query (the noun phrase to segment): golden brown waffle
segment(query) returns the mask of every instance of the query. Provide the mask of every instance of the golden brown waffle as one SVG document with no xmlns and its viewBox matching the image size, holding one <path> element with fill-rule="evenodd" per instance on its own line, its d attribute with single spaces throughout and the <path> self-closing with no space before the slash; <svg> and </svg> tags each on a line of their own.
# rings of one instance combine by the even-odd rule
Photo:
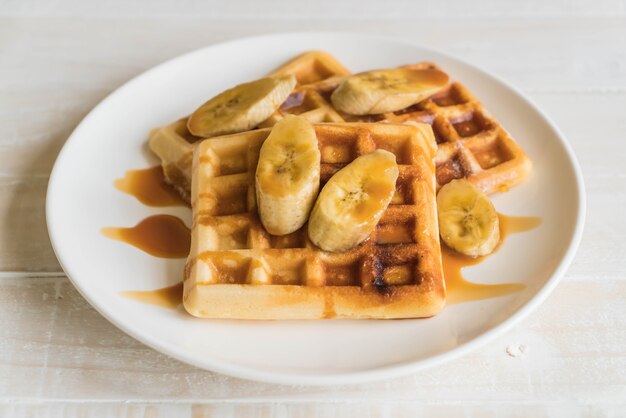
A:
<svg viewBox="0 0 626 418">
<path fill-rule="evenodd" d="M 442 309 L 445 298 L 435 201 L 435 170 L 433 162 L 436 147 L 431 127 L 425 124 L 411 126 L 392 124 L 315 124 L 321 155 L 321 182 L 325 183 L 336 171 L 357 157 L 379 148 L 395 153 L 399 168 L 396 194 L 372 235 L 358 247 L 343 253 L 323 252 L 308 239 L 305 227 L 284 237 L 268 235 L 259 221 L 255 202 L 254 177 L 260 148 L 271 129 L 263 129 L 208 139 L 200 143 L 194 154 L 192 192 L 193 210 L 192 243 L 185 271 L 184 306 L 191 315 L 210 318 L 278 319 L 357 318 L 408 318 L 432 316 Z"/>
<path fill-rule="evenodd" d="M 343 76 L 350 74 L 334 57 L 327 53 L 319 51 L 311 51 L 298 56 L 269 75 L 276 76 L 294 74 L 298 82 L 294 91 L 279 110 L 258 127 L 271 127 L 286 114 L 298 114 L 313 123 L 326 122 L 343 122 L 343 118 L 337 113 L 323 96 L 330 93 L 337 87 Z M 191 134 L 186 127 L 187 117 L 167 126 L 153 130 L 149 138 L 149 147 L 161 159 L 165 180 L 176 188 L 185 200 L 189 202 L 191 179 L 191 161 L 196 142 L 202 139 Z"/>
<path fill-rule="evenodd" d="M 261 128 L 272 126 L 286 114 L 298 114 L 313 123 L 332 122 L 340 123 L 345 121 L 331 105 L 328 98 L 332 92 L 350 72 L 331 55 L 321 51 L 311 51 L 302 54 L 269 75 L 278 76 L 290 74 L 295 74 L 298 83 L 294 91 L 274 114 L 260 125 Z"/>
<path fill-rule="evenodd" d="M 333 57 L 322 51 L 312 51 L 300 55 L 270 75 L 295 74 L 300 84 L 276 113 L 259 126 L 271 127 L 286 114 L 299 114 L 314 123 L 327 122 L 383 122 L 400 123 L 415 122 L 432 124 L 439 149 L 436 156 L 437 188 L 456 178 L 466 178 L 486 193 L 503 191 L 523 181 L 531 171 L 531 163 L 523 150 L 500 124 L 489 113 L 475 97 L 459 82 L 452 82 L 440 92 L 417 104 L 401 111 L 379 115 L 359 116 L 341 114 L 332 107 L 329 98 L 332 92 L 350 72 Z M 199 139 L 192 136 L 181 123 L 177 123 L 155 130 L 150 139 L 150 148 L 161 158 L 166 180 L 177 188 L 185 199 L 189 199 L 191 175 L 191 155 L 194 147 L 189 143 Z M 439 68 L 431 62 L 422 62 L 405 67 L 416 69 Z M 179 132 L 178 138 L 174 132 Z"/>
<path fill-rule="evenodd" d="M 399 123 L 415 122 L 432 124 L 433 129 L 438 146 L 436 157 L 437 187 L 439 188 L 454 179 L 466 178 L 485 193 L 508 190 L 508 188 L 523 181 L 531 171 L 531 163 L 523 150 L 501 125 L 489 113 L 475 97 L 460 82 L 451 82 L 446 88 L 418 104 L 397 112 L 362 117 L 343 115 L 346 120 Z M 415 69 L 439 69 L 434 63 L 422 62 L 404 67 Z"/>
<path fill-rule="evenodd" d="M 337 59 L 327 52 L 321 51 L 308 51 L 296 57 L 280 67 L 269 75 L 272 76 L 279 76 L 292 74 L 295 75 L 298 85 L 316 84 L 322 81 L 351 74 Z"/>
<path fill-rule="evenodd" d="M 202 139 L 192 135 L 187 128 L 187 118 L 183 118 L 169 125 L 159 128 L 154 129 L 150 134 L 148 143 L 151 150 L 160 158 L 165 180 L 176 189 L 186 202 L 190 202 L 191 178 L 191 171 L 193 152 L 197 142 Z"/>
<path fill-rule="evenodd" d="M 508 133 L 469 92 L 461 83 L 452 83 L 445 91 L 419 104 L 434 114 L 433 130 L 438 144 L 436 159 L 438 188 L 454 179 L 466 178 L 485 193 L 489 194 L 498 191 L 506 191 L 511 187 L 522 182 L 530 173 L 532 165 L 524 151 Z"/>
<path fill-rule="evenodd" d="M 324 80 L 319 80 L 308 86 L 302 86 L 316 94 L 308 104 L 305 99 L 300 107 L 292 104 L 299 102 L 292 96 L 281 111 L 285 113 L 300 113 L 302 108 L 313 114 L 333 115 L 329 118 L 309 119 L 314 122 L 377 122 L 400 123 L 414 122 L 431 124 L 439 147 L 436 155 L 437 189 L 454 179 L 466 178 L 485 193 L 503 191 L 523 181 L 531 171 L 531 163 L 523 150 L 501 125 L 489 113 L 475 97 L 460 82 L 452 82 L 440 92 L 417 104 L 401 111 L 379 115 L 361 116 L 342 114 L 333 110 L 330 100 L 331 93 L 349 73 L 337 75 Z M 415 69 L 441 69 L 431 62 L 422 62 L 403 67 Z"/>
</svg>

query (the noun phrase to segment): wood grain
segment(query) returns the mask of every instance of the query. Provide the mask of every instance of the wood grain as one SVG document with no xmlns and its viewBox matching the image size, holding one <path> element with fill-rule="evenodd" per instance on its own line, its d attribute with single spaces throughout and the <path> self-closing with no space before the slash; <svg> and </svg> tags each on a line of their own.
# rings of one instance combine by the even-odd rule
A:
<svg viewBox="0 0 626 418">
<path fill-rule="evenodd" d="M 197 404 L 133 403 L 104 403 L 92 402 L 88 404 L 62 403 L 21 403 L 13 405 L 0 405 L 0 416 L 15 417 L 55 417 L 59 416 L 101 418 L 117 417 L 134 418 L 138 417 L 155 418 L 160 417 L 187 418 L 343 418 L 352 416 L 367 418 L 387 417 L 392 418 L 420 417 L 439 418 L 460 417 L 477 418 L 509 416 L 523 418 L 530 416 L 535 418 L 558 417 L 578 418 L 597 417 L 621 417 L 622 405 L 593 406 L 589 405 L 575 405 L 562 401 L 549 406 L 540 402 L 532 403 L 503 403 L 495 402 L 484 405 L 465 403 L 461 405 L 431 405 L 415 402 L 306 402 L 293 403 L 239 403 L 217 402 L 209 404 Z"/>
<path fill-rule="evenodd" d="M 237 19 L 241 20 L 274 18 L 289 19 L 336 19 L 340 17 L 348 17 L 358 20 L 365 18 L 376 19 L 411 19 L 497 17 L 510 16 L 553 17 L 626 15 L 626 6 L 622 0 L 606 0 L 586 1 L 566 0 L 555 2 L 548 2 L 540 0 L 529 0 L 522 2 L 504 2 L 496 0 L 486 0 L 479 2 L 466 2 L 459 0 L 442 0 L 434 2 L 417 2 L 409 0 L 389 0 L 385 2 L 365 2 L 354 0 L 339 2 L 331 0 L 320 0 L 313 2 L 302 0 L 295 0 L 288 2 L 277 0 L 267 0 L 263 2 L 252 2 L 244 0 L 233 0 L 226 2 L 215 0 L 200 2 L 189 0 L 180 0 L 174 3 L 163 0 L 152 1 L 147 8 L 145 3 L 116 0 L 104 2 L 86 2 L 79 0 L 44 2 L 36 0 L 3 0 L 0 15 L 27 17 L 82 17 L 133 18 L 146 16 L 166 18 L 179 17 Z"/>
<path fill-rule="evenodd" d="M 604 280 L 591 287 L 587 283 L 566 279 L 547 302 L 514 330 L 485 347 L 450 363 L 406 377 L 383 382 L 325 388 L 271 385 L 230 378 L 188 366 L 150 349 L 118 330 L 93 310 L 64 277 L 0 278 L 0 392 L 4 399 L 31 401 L 42 399 L 73 402 L 82 400 L 150 402 L 164 400 L 191 402 L 229 401 L 271 402 L 308 401 L 356 402 L 360 401 L 421 402 L 428 404 L 486 404 L 502 402 L 554 405 L 567 401 L 590 405 L 601 401 L 610 404 L 626 403 L 626 352 L 626 307 L 622 299 L 626 292 L 626 283 L 622 280 Z M 600 299 L 604 302 L 584 310 L 586 302 Z"/>
<path fill-rule="evenodd" d="M 455 416 L 619 417 L 626 412 L 626 275 L 624 271 L 626 222 L 621 213 L 626 203 L 625 171 L 626 91 L 626 0 L 505 1 L 462 2 L 451 0 L 424 3 L 407 0 L 376 2 L 321 0 L 317 2 L 268 0 L 149 2 L 56 0 L 47 3 L 33 0 L 0 0 L 0 311 L 0 416 L 250 417 Z M 222 40 L 273 32 L 338 30 L 396 36 L 440 49 L 495 72 L 530 95 L 553 119 L 572 143 L 583 169 L 588 197 L 588 213 L 582 245 L 566 276 L 549 300 L 526 320 L 488 346 L 442 366 L 399 379 L 369 384 L 324 388 L 268 385 L 231 378 L 190 367 L 156 352 L 119 331 L 92 309 L 62 274 L 46 234 L 44 205 L 47 179 L 58 152 L 75 126 L 101 99 L 130 78 L 159 63 L 183 53 Z"/>
</svg>

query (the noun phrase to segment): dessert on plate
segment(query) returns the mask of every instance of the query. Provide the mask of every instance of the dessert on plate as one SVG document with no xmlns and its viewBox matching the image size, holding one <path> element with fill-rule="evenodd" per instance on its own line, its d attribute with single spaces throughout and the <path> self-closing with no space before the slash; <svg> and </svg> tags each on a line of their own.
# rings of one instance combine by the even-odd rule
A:
<svg viewBox="0 0 626 418">
<path fill-rule="evenodd" d="M 500 242 L 497 212 L 485 194 L 504 190 L 524 180 L 532 166 L 524 151 L 468 90 L 431 62 L 352 74 L 328 53 L 315 51 L 300 55 L 265 78 L 237 85 L 207 101 L 186 117 L 151 132 L 148 145 L 161 160 L 164 177 L 192 206 L 191 248 L 185 269 L 183 304 L 188 312 L 197 317 L 250 319 L 389 318 L 416 318 L 433 316 L 445 306 L 445 285 L 442 268 L 440 239 L 453 250 L 475 258 L 490 253 Z"/>
<path fill-rule="evenodd" d="M 191 251 L 187 262 L 184 286 L 184 306 L 192 315 L 204 317 L 263 319 L 312 319 L 330 317 L 355 318 L 400 318 L 433 316 L 443 307 L 445 299 L 435 202 L 434 137 L 429 124 L 411 125 L 350 123 L 346 124 L 316 124 L 314 128 L 321 156 L 320 175 L 321 185 L 327 185 L 340 169 L 356 159 L 377 150 L 385 150 L 395 157 L 399 173 L 394 185 L 390 204 L 365 241 L 342 251 L 325 251 L 313 242 L 310 229 L 304 226 L 286 235 L 270 235 L 259 218 L 255 188 L 255 173 L 261 147 L 273 130 L 266 128 L 202 141 L 194 155 L 192 189 L 193 222 Z M 358 206 L 350 216 L 342 216 L 348 230 L 359 226 L 366 211 Z M 323 222 L 331 222 L 332 217 L 321 215 L 315 230 L 323 234 Z M 334 217 L 340 217 L 340 207 L 335 207 Z M 355 177 L 370 174 L 356 171 Z M 291 211 L 285 211 L 284 216 L 289 217 Z"/>
<path fill-rule="evenodd" d="M 339 77 L 351 74 L 335 58 L 325 52 L 315 51 L 303 54 L 272 73 L 269 77 L 294 76 L 296 83 L 295 88 L 284 101 L 275 101 L 272 111 L 259 123 L 259 127 L 270 127 L 283 117 L 283 113 L 298 114 L 313 122 L 343 122 L 343 119 L 322 96 L 325 92 L 332 91 L 338 84 Z M 188 116 L 165 126 L 154 129 L 150 134 L 149 145 L 152 151 L 160 158 L 166 181 L 176 189 L 186 201 L 190 201 L 191 181 L 191 166 L 193 151 L 198 142 L 203 138 L 193 135 L 188 128 Z M 278 109 L 281 105 L 285 110 Z"/>
<path fill-rule="evenodd" d="M 315 123 L 328 122 L 348 122 L 427 123 L 431 125 L 438 145 L 436 160 L 437 184 L 439 188 L 453 179 L 466 178 L 486 194 L 505 190 L 523 181 L 531 171 L 531 163 L 522 149 L 501 125 L 489 113 L 464 85 L 457 81 L 446 81 L 445 86 L 435 89 L 435 93 L 412 105 L 403 107 L 398 110 L 375 114 L 356 115 L 343 112 L 334 107 L 332 97 L 336 89 L 352 75 L 332 56 L 324 52 L 312 51 L 301 55 L 272 73 L 271 78 L 294 74 L 297 85 L 284 102 L 275 104 L 276 110 L 258 127 L 270 127 L 287 114 L 298 114 Z M 187 128 L 187 117 L 151 131 L 149 143 L 151 149 L 161 160 L 166 180 L 178 190 L 185 200 L 189 201 L 191 186 L 191 163 L 194 146 L 203 138 L 192 135 Z M 422 62 L 401 67 L 410 70 L 429 70 L 444 73 L 434 63 Z"/>
</svg>

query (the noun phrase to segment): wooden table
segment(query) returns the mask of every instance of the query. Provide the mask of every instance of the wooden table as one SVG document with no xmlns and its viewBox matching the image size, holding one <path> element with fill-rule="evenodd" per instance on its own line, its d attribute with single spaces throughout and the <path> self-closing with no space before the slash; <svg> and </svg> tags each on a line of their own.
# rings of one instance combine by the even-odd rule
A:
<svg viewBox="0 0 626 418">
<path fill-rule="evenodd" d="M 603 417 L 626 416 L 626 215 L 626 3 L 622 0 L 562 1 L 551 4 L 543 0 L 466 2 L 440 1 L 421 6 L 409 0 L 365 1 L 219 1 L 207 2 L 127 1 L 85 2 L 71 0 L 42 3 L 0 0 L 0 417 L 65 416 L 287 417 L 404 416 L 421 413 L 434 417 L 465 416 Z M 188 366 L 158 353 L 122 333 L 93 310 L 65 277 L 54 255 L 46 231 L 44 208 L 47 179 L 58 152 L 77 123 L 106 95 L 128 79 L 165 60 L 206 45 L 228 39 L 273 31 L 334 30 L 393 35 L 437 48 L 499 74 L 534 99 L 558 124 L 573 146 L 583 169 L 588 196 L 588 213 L 582 245 L 565 278 L 543 306 L 507 334 L 483 348 L 447 364 L 403 378 L 369 384 L 326 388 L 271 385 L 234 379 Z"/>
</svg>

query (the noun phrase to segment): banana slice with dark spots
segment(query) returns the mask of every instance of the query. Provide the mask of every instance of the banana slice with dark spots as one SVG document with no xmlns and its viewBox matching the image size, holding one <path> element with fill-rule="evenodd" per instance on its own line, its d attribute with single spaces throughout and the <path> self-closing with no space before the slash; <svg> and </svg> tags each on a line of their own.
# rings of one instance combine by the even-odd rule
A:
<svg viewBox="0 0 626 418">
<path fill-rule="evenodd" d="M 360 115 L 377 114 L 402 110 L 427 98 L 446 86 L 449 80 L 448 75 L 436 69 L 423 69 L 419 70 L 403 68 L 378 70 L 361 73 L 348 77 L 331 95 L 332 104 L 339 111 L 354 115 Z"/>
<path fill-rule="evenodd" d="M 286 99 L 293 90 L 296 84 L 295 76 L 291 75 L 276 77 L 269 77 L 238 85 L 219 94 L 202 105 L 189 117 L 187 127 L 193 135 L 205 138 L 215 136 L 246 131 L 254 128 L 273 114 Z"/>
</svg>

